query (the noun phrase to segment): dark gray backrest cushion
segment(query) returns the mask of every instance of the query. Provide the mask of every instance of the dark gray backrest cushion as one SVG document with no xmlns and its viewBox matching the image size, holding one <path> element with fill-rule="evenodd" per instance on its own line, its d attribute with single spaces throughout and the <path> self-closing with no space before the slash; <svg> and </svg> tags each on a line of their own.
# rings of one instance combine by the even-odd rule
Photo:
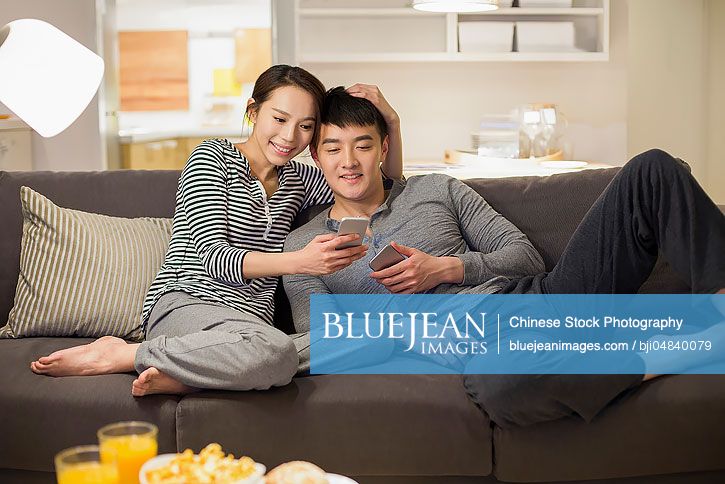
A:
<svg viewBox="0 0 725 484">
<path fill-rule="evenodd" d="M 525 233 L 543 257 L 547 271 L 553 269 L 566 246 L 569 239 L 589 209 L 619 170 L 619 168 L 597 170 L 586 170 L 572 174 L 561 174 L 544 177 L 519 177 L 499 179 L 476 179 L 465 181 L 480 194 L 498 211 Z M 686 293 L 690 291 L 689 287 L 671 268 L 663 257 L 659 258 L 650 276 L 640 289 L 640 293 Z"/>
<path fill-rule="evenodd" d="M 465 182 L 486 199 L 491 206 L 513 223 L 526 234 L 542 256 L 547 270 L 551 270 L 559 258 L 572 234 L 588 210 L 617 172 L 619 168 L 602 170 L 587 170 L 574 174 L 562 174 L 545 177 L 519 177 L 496 179 L 473 179 Z"/>
<path fill-rule="evenodd" d="M 463 181 L 487 200 L 489 204 L 526 234 L 543 257 L 547 271 L 552 269 L 563 251 L 571 235 L 593 203 L 618 171 L 618 168 L 603 170 L 587 170 L 573 174 L 562 174 L 545 177 L 519 177 L 488 179 L 471 179 Z M 324 207 L 318 206 L 309 209 L 298 216 L 294 226 L 302 225 L 318 214 Z"/>
<path fill-rule="evenodd" d="M 19 192 L 21 186 L 26 185 L 49 198 L 59 206 L 123 217 L 169 217 L 173 214 L 179 171 L 41 172 L 0 172 L 0 252 L 2 259 L 0 266 L 0 324 L 4 324 L 13 302 L 19 269 L 19 257 L 22 226 Z M 526 234 L 542 255 L 548 271 L 554 266 L 571 235 L 591 205 L 619 169 L 603 170 L 587 170 L 579 173 L 555 175 L 548 177 L 524 177 L 493 179 L 478 179 L 466 181 L 496 209 L 510 220 Z M 676 277 L 663 261 L 659 261 L 651 277 L 642 289 L 643 292 L 688 292 L 688 287 Z M 283 293 L 278 290 L 276 322 L 281 329 L 291 331 L 289 306 Z M 322 207 L 314 207 L 298 217 L 297 224 L 303 223 L 320 211 Z"/>
</svg>

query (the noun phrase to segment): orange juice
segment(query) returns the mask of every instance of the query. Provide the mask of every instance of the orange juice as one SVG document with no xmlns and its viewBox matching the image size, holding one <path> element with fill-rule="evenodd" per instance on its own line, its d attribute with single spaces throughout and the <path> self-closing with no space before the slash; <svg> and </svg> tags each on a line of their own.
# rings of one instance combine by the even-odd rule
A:
<svg viewBox="0 0 725 484">
<path fill-rule="evenodd" d="M 148 460 L 157 455 L 157 442 L 155 436 L 145 435 L 125 435 L 127 436 L 110 437 L 104 438 L 100 443 L 101 462 L 116 462 L 119 476 L 121 483 L 126 484 L 138 483 L 139 472 L 142 465 Z"/>
<path fill-rule="evenodd" d="M 90 463 L 71 465 L 57 472 L 57 480 L 58 484 L 120 484 L 118 472 L 116 468 L 113 464 Z"/>
<path fill-rule="evenodd" d="M 151 423 L 130 421 L 111 424 L 101 428 L 98 432 L 101 462 L 106 463 L 115 462 L 121 484 L 139 484 L 139 471 L 143 464 L 157 454 L 157 442 L 158 428 Z"/>
<path fill-rule="evenodd" d="M 54 461 L 57 474 L 57 480 L 58 484 L 121 484 L 119 481 L 118 471 L 112 456 L 109 456 L 110 462 L 101 463 L 99 447 L 95 446 L 79 446 L 66 449 L 56 454 Z"/>
</svg>

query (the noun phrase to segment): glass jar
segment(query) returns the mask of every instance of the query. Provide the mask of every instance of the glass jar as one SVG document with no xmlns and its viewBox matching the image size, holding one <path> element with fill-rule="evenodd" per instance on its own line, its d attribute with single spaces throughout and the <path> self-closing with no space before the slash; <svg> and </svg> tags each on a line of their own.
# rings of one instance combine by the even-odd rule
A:
<svg viewBox="0 0 725 484">
<path fill-rule="evenodd" d="M 481 120 L 478 131 L 472 133 L 472 138 L 473 150 L 476 151 L 479 157 L 496 158 L 518 158 L 519 154 L 519 127 L 516 121 L 512 116 L 506 115 L 486 115 Z"/>
</svg>

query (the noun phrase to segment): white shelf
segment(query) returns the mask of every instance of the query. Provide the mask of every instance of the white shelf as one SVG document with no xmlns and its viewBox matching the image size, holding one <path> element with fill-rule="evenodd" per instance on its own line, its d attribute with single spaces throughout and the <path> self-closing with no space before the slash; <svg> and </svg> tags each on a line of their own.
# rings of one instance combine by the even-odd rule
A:
<svg viewBox="0 0 725 484">
<path fill-rule="evenodd" d="M 373 17 L 408 16 L 445 16 L 445 13 L 434 13 L 422 12 L 409 8 L 299 8 L 299 15 L 302 17 L 361 17 L 359 16 Z"/>
<path fill-rule="evenodd" d="M 445 16 L 445 13 L 425 12 L 418 11 L 411 8 L 299 8 L 300 17 L 325 17 L 394 16 Z M 473 16 L 579 16 L 598 16 L 604 14 L 604 8 L 571 7 L 573 8 L 520 8 L 515 7 L 511 8 L 502 8 L 492 11 L 457 14 L 462 17 Z"/>
<path fill-rule="evenodd" d="M 380 2 L 373 8 L 361 1 L 345 3 L 340 0 L 317 1 L 306 6 L 297 0 L 295 14 L 297 23 L 295 61 L 304 64 L 388 63 L 395 62 L 601 62 L 609 60 L 609 0 L 588 0 L 584 6 L 565 8 L 550 7 L 532 8 L 502 8 L 489 12 L 454 14 L 420 12 L 404 5 L 401 0 L 385 4 Z M 459 52 L 458 35 L 459 24 L 490 19 L 511 22 L 542 21 L 549 22 L 566 21 L 574 23 L 577 34 L 576 46 L 583 51 L 575 52 Z"/>
<path fill-rule="evenodd" d="M 583 7 L 561 8 L 549 7 L 551 8 L 514 8 L 501 8 L 497 10 L 477 13 L 469 13 L 457 14 L 462 17 L 475 16 L 599 16 L 604 15 L 604 8 L 589 8 Z"/>
<path fill-rule="evenodd" d="M 299 8 L 300 17 L 380 17 L 435 16 L 445 16 L 445 13 L 431 12 L 423 12 L 409 8 Z M 525 8 L 511 7 L 485 12 L 459 13 L 458 15 L 463 17 L 478 16 L 494 17 L 504 15 L 555 15 L 559 16 L 574 15 L 585 15 L 589 16 L 604 15 L 604 8 L 579 7 L 565 8 L 548 7 L 536 8 Z"/>
<path fill-rule="evenodd" d="M 310 53 L 300 57 L 300 62 L 306 64 L 327 64 L 364 63 L 413 62 L 588 62 L 593 61 L 600 62 L 609 60 L 608 54 L 603 52 L 579 52 L 575 53 L 567 52 L 538 52 L 534 53 L 520 52 L 488 53 L 455 53 L 441 52 L 439 53 L 377 53 L 355 54 L 340 54 Z"/>
<path fill-rule="evenodd" d="M 324 63 L 349 63 L 368 62 L 372 63 L 379 62 L 428 62 L 451 61 L 454 54 L 445 52 L 429 53 L 405 53 L 386 52 L 384 53 L 341 54 L 321 53 L 310 53 L 300 56 L 300 62 L 308 64 L 313 63 L 323 64 Z"/>
</svg>

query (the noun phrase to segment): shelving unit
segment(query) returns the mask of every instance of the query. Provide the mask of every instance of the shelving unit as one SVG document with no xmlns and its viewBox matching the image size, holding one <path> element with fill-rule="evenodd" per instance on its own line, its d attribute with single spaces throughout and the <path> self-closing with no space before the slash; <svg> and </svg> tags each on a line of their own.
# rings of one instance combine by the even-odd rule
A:
<svg viewBox="0 0 725 484">
<path fill-rule="evenodd" d="M 404 0 L 368 2 L 344 0 L 296 0 L 294 16 L 296 25 L 295 60 L 301 64 L 397 62 L 560 62 L 608 61 L 609 57 L 609 0 L 575 0 L 571 8 L 502 8 L 489 12 L 464 14 L 424 13 L 407 7 Z M 575 28 L 576 46 L 585 51 L 569 52 L 459 52 L 458 29 L 459 24 L 472 21 L 541 22 L 572 21 Z"/>
</svg>

